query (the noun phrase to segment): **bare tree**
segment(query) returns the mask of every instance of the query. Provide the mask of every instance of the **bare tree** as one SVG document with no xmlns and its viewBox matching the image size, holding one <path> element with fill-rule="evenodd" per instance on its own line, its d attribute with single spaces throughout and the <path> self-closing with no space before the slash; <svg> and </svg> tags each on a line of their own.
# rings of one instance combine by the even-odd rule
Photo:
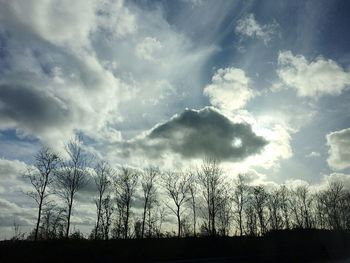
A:
<svg viewBox="0 0 350 263">
<path fill-rule="evenodd" d="M 102 228 L 101 221 L 103 206 L 103 202 L 108 199 L 106 199 L 105 195 L 107 194 L 108 188 L 110 184 L 110 179 L 113 174 L 113 170 L 112 169 L 107 162 L 103 161 L 100 161 L 96 166 L 94 170 L 96 175 L 94 178 L 94 181 L 98 192 L 98 196 L 95 202 L 97 210 L 97 219 L 95 229 L 95 239 L 97 239 L 99 231 L 100 232 L 104 232 L 104 229 Z"/>
<path fill-rule="evenodd" d="M 87 177 L 88 173 L 86 168 L 87 164 L 87 156 L 83 152 L 81 145 L 81 142 L 79 138 L 75 138 L 69 142 L 66 146 L 66 152 L 69 158 L 67 160 L 61 161 L 61 165 L 59 170 L 57 170 L 54 183 L 55 183 L 55 191 L 65 202 L 67 206 L 67 224 L 65 237 L 68 238 L 69 234 L 70 226 L 70 222 L 72 211 L 73 203 L 77 192 L 86 184 L 88 179 Z"/>
<path fill-rule="evenodd" d="M 340 182 L 330 182 L 325 192 L 324 191 L 323 199 L 326 210 L 326 214 L 328 218 L 328 223 L 330 228 L 332 229 L 339 230 L 342 228 L 341 219 L 341 211 L 345 209 L 342 208 L 342 200 L 344 196 L 345 193 L 343 184 Z"/>
<path fill-rule="evenodd" d="M 281 211 L 281 193 L 278 188 L 278 190 L 274 190 L 269 193 L 268 192 L 267 201 L 267 205 L 269 212 L 269 220 L 270 226 L 272 230 L 278 230 L 282 228 L 283 226 L 283 219 Z"/>
<path fill-rule="evenodd" d="M 344 229 L 348 231 L 350 230 L 350 192 L 348 189 L 344 194 L 342 200 L 341 218 L 343 226 Z"/>
<path fill-rule="evenodd" d="M 25 233 L 22 233 L 21 224 L 20 226 L 15 217 L 13 221 L 13 225 L 12 227 L 14 235 L 12 236 L 11 240 L 15 241 L 19 240 L 23 240 L 25 235 Z"/>
<path fill-rule="evenodd" d="M 166 217 L 166 208 L 163 206 L 159 207 L 157 207 L 157 209 L 158 221 L 157 219 L 158 224 L 156 226 L 156 236 L 159 238 L 162 234 L 162 225 Z"/>
<path fill-rule="evenodd" d="M 112 199 L 109 193 L 105 198 L 102 199 L 101 208 L 101 226 L 103 239 L 108 240 L 109 238 L 109 234 L 110 230 L 111 222 L 112 215 L 114 210 L 112 202 Z"/>
<path fill-rule="evenodd" d="M 284 227 L 287 229 L 291 228 L 290 227 L 290 202 L 289 204 L 290 196 L 290 192 L 288 188 L 284 185 L 281 185 L 279 189 L 280 202 L 280 206 L 282 211 Z"/>
<path fill-rule="evenodd" d="M 328 226 L 329 221 L 328 219 L 327 200 L 326 191 L 321 191 L 317 193 L 316 193 L 314 198 L 315 202 L 316 210 L 315 218 L 316 218 L 315 222 L 316 226 L 317 227 L 321 229 L 326 229 Z"/>
<path fill-rule="evenodd" d="M 224 236 L 228 236 L 230 231 L 231 224 L 233 216 L 233 211 L 232 206 L 233 202 L 232 201 L 232 196 L 228 193 L 231 192 L 229 188 L 225 187 L 225 189 L 219 198 L 217 213 L 218 219 L 218 231 L 220 235 Z"/>
<path fill-rule="evenodd" d="M 130 212 L 132 203 L 136 190 L 138 180 L 138 176 L 137 172 L 131 169 L 126 167 L 122 167 L 119 173 L 118 172 L 114 183 L 115 187 L 116 197 L 119 220 L 118 224 L 119 231 L 125 239 L 129 237 L 129 228 Z"/>
<path fill-rule="evenodd" d="M 217 212 L 220 206 L 220 202 L 223 200 L 221 197 L 224 191 L 224 182 L 222 176 L 222 170 L 220 169 L 218 161 L 214 159 L 206 159 L 197 173 L 198 175 L 198 182 L 205 202 L 206 218 L 207 221 L 204 223 L 208 229 L 207 230 L 210 235 L 216 235 L 216 222 Z"/>
<path fill-rule="evenodd" d="M 159 169 L 155 167 L 149 167 L 142 172 L 141 183 L 144 203 L 143 208 L 143 212 L 141 230 L 141 238 L 145 237 L 144 236 L 145 230 L 145 226 L 147 210 L 149 210 L 149 214 L 153 204 L 156 200 L 156 195 L 155 180 L 159 173 Z"/>
<path fill-rule="evenodd" d="M 35 170 L 28 170 L 27 176 L 34 189 L 34 191 L 29 192 L 26 194 L 34 199 L 38 206 L 38 212 L 36 225 L 34 238 L 35 242 L 38 238 L 38 234 L 43 206 L 44 206 L 44 202 L 48 195 L 48 191 L 47 190 L 48 186 L 52 183 L 52 178 L 51 176 L 58 164 L 59 159 L 57 155 L 53 153 L 47 148 L 43 148 L 35 155 Z"/>
<path fill-rule="evenodd" d="M 50 204 L 46 206 L 43 210 L 43 216 L 40 234 L 42 239 L 51 239 L 62 238 L 64 235 L 65 216 L 64 213 L 65 213 L 64 209 L 59 207 L 55 204 L 50 203 Z"/>
<path fill-rule="evenodd" d="M 312 226 L 312 206 L 313 198 L 310 193 L 309 191 L 309 187 L 305 185 L 303 185 L 296 187 L 297 188 L 292 191 L 292 199 L 290 200 L 291 210 L 294 216 L 295 222 L 294 222 L 296 227 L 301 228 L 311 228 Z"/>
<path fill-rule="evenodd" d="M 239 174 L 237 178 L 234 183 L 234 187 L 233 200 L 235 207 L 234 211 L 237 216 L 237 220 L 239 229 L 240 236 L 244 235 L 243 234 L 243 217 L 244 207 L 248 199 L 248 195 L 249 195 L 248 191 L 249 187 L 244 176 L 245 175 Z"/>
<path fill-rule="evenodd" d="M 183 210 L 183 205 L 188 201 L 189 185 L 189 179 L 187 175 L 183 173 L 175 173 L 169 172 L 164 174 L 164 187 L 166 191 L 167 196 L 173 201 L 175 208 L 171 205 L 166 203 L 167 207 L 174 213 L 177 219 L 178 225 L 178 231 L 177 236 L 180 237 L 181 235 L 181 222 Z"/>
<path fill-rule="evenodd" d="M 262 235 L 266 233 L 266 220 L 265 209 L 267 201 L 267 197 L 268 197 L 267 193 L 263 186 L 257 186 L 253 188 L 253 202 L 255 211 L 257 215 L 260 229 L 260 234 Z"/>
<path fill-rule="evenodd" d="M 254 198 L 253 193 L 252 195 L 253 189 L 252 187 L 249 187 L 248 192 L 249 190 L 249 195 L 247 196 L 247 200 L 245 205 L 244 208 L 246 220 L 246 229 L 245 231 L 247 235 L 251 236 L 255 236 L 258 234 L 257 227 L 257 216 L 255 211 Z"/>
<path fill-rule="evenodd" d="M 196 202 L 197 188 L 196 176 L 195 173 L 189 172 L 189 181 L 188 188 L 190 197 L 190 201 L 193 215 L 193 236 L 196 236 L 196 220 L 197 216 L 196 211 L 197 206 Z"/>
</svg>

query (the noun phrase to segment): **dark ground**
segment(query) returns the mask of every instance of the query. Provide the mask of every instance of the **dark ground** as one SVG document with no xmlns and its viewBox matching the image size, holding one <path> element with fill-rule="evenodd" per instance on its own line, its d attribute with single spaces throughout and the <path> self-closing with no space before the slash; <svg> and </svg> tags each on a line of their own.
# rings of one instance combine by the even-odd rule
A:
<svg viewBox="0 0 350 263">
<path fill-rule="evenodd" d="M 350 234 L 337 232 L 314 230 L 291 230 L 271 233 L 263 237 L 258 238 L 248 237 L 206 238 L 193 238 L 141 239 L 100 241 L 78 240 L 59 240 L 34 242 L 30 241 L 0 241 L 0 262 L 350 262 Z"/>
</svg>

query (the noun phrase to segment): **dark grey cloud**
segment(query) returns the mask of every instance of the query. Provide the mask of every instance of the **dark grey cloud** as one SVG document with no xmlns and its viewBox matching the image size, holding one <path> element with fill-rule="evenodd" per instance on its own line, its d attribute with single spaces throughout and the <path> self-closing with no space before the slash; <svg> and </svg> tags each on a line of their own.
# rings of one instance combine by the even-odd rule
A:
<svg viewBox="0 0 350 263">
<path fill-rule="evenodd" d="M 212 107 L 206 107 L 200 110 L 193 110 L 187 109 L 179 115 L 176 115 L 169 120 L 162 124 L 157 125 L 148 133 L 144 137 L 135 139 L 124 144 L 126 154 L 130 154 L 134 150 L 140 150 L 146 153 L 148 157 L 157 158 L 166 152 L 176 153 L 185 158 L 193 158 L 214 157 L 221 160 L 238 161 L 260 152 L 268 142 L 262 137 L 257 135 L 252 131 L 252 127 L 246 123 L 234 123 L 227 117 Z"/>
<path fill-rule="evenodd" d="M 58 123 L 62 123 L 68 115 L 68 110 L 64 108 L 64 104 L 57 99 L 43 92 L 37 91 L 35 87 L 22 85 L 11 84 L 0 85 L 0 101 L 1 105 L 0 110 L 0 117 L 7 119 L 14 120 L 28 127 L 32 127 L 35 131 L 38 127 L 54 126 Z"/>
</svg>

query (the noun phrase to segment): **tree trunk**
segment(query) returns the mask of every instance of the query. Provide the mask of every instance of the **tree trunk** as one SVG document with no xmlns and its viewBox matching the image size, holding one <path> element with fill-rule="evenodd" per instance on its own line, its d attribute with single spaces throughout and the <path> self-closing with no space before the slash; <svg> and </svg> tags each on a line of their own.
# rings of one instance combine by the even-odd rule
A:
<svg viewBox="0 0 350 263">
<path fill-rule="evenodd" d="M 98 207 L 97 220 L 95 231 L 95 239 L 97 239 L 97 235 L 100 222 L 101 212 L 102 201 L 102 197 L 100 196 Z"/>
<path fill-rule="evenodd" d="M 240 232 L 240 236 L 243 236 L 242 219 L 242 211 L 239 211 L 239 224 Z"/>
<path fill-rule="evenodd" d="M 181 237 L 181 221 L 179 207 L 177 209 L 177 213 L 178 227 L 178 237 Z"/>
<path fill-rule="evenodd" d="M 38 232 L 40 224 L 41 217 L 41 213 L 42 207 L 43 198 L 40 198 L 40 200 L 38 214 L 37 222 L 35 231 L 35 235 L 34 240 L 37 241 L 38 237 Z"/>
<path fill-rule="evenodd" d="M 68 212 L 67 221 L 66 236 L 67 240 L 69 238 L 70 222 L 71 212 L 73 200 L 72 198 L 71 201 L 68 207 Z"/>
<path fill-rule="evenodd" d="M 147 208 L 147 204 L 148 202 L 146 198 L 145 200 L 143 214 L 142 225 L 141 234 L 141 238 L 145 237 L 144 236 L 145 221 Z"/>
<path fill-rule="evenodd" d="M 129 204 L 127 204 L 126 215 L 125 223 L 124 228 L 125 228 L 124 231 L 125 229 L 124 238 L 127 239 L 128 237 L 128 227 L 129 223 L 128 225 L 129 219 Z"/>
<path fill-rule="evenodd" d="M 196 210 L 194 200 L 193 201 L 193 233 L 195 237 L 196 235 Z"/>
<path fill-rule="evenodd" d="M 151 237 L 151 209 L 149 209 L 148 212 L 148 222 L 149 220 L 148 225 L 148 237 Z"/>
</svg>

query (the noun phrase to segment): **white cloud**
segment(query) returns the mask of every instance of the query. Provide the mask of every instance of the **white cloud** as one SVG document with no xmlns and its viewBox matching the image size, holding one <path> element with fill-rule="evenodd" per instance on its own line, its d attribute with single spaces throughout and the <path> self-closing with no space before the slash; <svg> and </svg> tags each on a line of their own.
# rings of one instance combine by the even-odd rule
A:
<svg viewBox="0 0 350 263">
<path fill-rule="evenodd" d="M 349 128 L 329 133 L 326 137 L 327 141 L 327 145 L 330 147 L 329 150 L 329 156 L 327 160 L 328 164 L 332 169 L 336 170 L 340 170 L 345 169 L 350 167 L 350 128 Z"/>
<path fill-rule="evenodd" d="M 93 138 L 103 140 L 120 140 L 120 133 L 112 127 L 119 120 L 118 104 L 122 100 L 126 84 L 113 74 L 110 70 L 105 68 L 103 63 L 97 56 L 91 40 L 91 36 L 106 29 L 107 24 L 111 26 L 125 20 L 132 24 L 133 17 L 123 5 L 123 1 L 104 2 L 106 1 L 65 1 L 56 2 L 48 1 L 13 1 L 0 3 L 2 28 L 10 33 L 6 40 L 9 44 L 6 49 L 11 67 L 11 71 L 1 77 L 0 112 L 0 129 L 16 129 L 19 135 L 37 138 L 45 144 L 57 150 L 62 148 L 64 142 L 73 136 L 75 132 L 80 131 Z M 133 32 L 131 30 L 121 29 L 114 34 L 118 36 Z M 121 16 L 130 16 L 130 19 L 122 19 Z M 112 11 L 117 13 L 112 16 Z"/>
<path fill-rule="evenodd" d="M 328 176 L 324 175 L 324 181 L 323 185 L 325 186 L 332 182 L 338 182 L 342 183 L 344 187 L 346 190 L 350 190 L 350 174 L 338 173 L 332 173 Z"/>
<path fill-rule="evenodd" d="M 79 46 L 88 44 L 89 33 L 94 29 L 95 21 L 95 10 L 97 2 L 92 0 L 80 0 L 72 2 L 67 0 L 57 2 L 41 0 L 43 1 L 28 0 L 30 1 L 10 1 L 2 2 L 1 7 L 2 11 L 2 16 L 20 29 L 24 31 L 31 31 L 40 37 L 56 45 L 75 45 Z"/>
<path fill-rule="evenodd" d="M 312 151 L 312 152 L 306 155 L 305 157 L 308 158 L 312 158 L 319 157 L 322 155 L 318 152 Z"/>
<path fill-rule="evenodd" d="M 24 174 L 27 168 L 27 165 L 23 162 L 16 160 L 9 160 L 0 158 L 0 181 L 11 180 L 13 180 Z"/>
<path fill-rule="evenodd" d="M 293 154 L 291 146 L 291 136 L 285 127 L 281 125 L 278 121 L 270 122 L 268 125 L 261 120 L 260 122 L 258 118 L 253 126 L 253 129 L 256 134 L 264 137 L 269 143 L 259 155 L 249 157 L 239 165 L 244 169 L 244 167 L 261 167 L 267 169 L 278 168 L 281 160 L 290 158 Z"/>
<path fill-rule="evenodd" d="M 256 93 L 250 86 L 252 81 L 246 75 L 244 71 L 240 69 L 236 68 L 225 68 L 223 69 L 218 69 L 215 73 L 212 78 L 211 84 L 207 85 L 204 89 L 204 95 L 208 96 L 212 105 L 219 108 L 219 109 L 231 111 L 239 109 L 244 107 L 248 101 L 254 97 Z"/>
<path fill-rule="evenodd" d="M 266 45 L 271 41 L 273 36 L 277 33 L 277 29 L 278 25 L 276 22 L 274 22 L 270 24 L 260 25 L 256 20 L 254 14 L 250 14 L 245 17 L 237 21 L 237 24 L 235 28 L 235 32 L 245 37 L 254 38 L 258 39 L 263 40 L 264 44 Z"/>
<path fill-rule="evenodd" d="M 298 95 L 305 97 L 318 97 L 325 94 L 334 95 L 339 95 L 350 83 L 350 72 L 345 71 L 342 67 L 332 60 L 319 57 L 314 60 L 309 62 L 304 56 L 300 55 L 294 56 L 291 51 L 284 51 L 279 53 L 278 60 L 279 68 L 277 73 L 282 82 L 286 85 L 296 89 Z"/>
<path fill-rule="evenodd" d="M 159 51 L 162 47 L 162 43 L 161 45 L 160 41 L 155 38 L 149 37 L 147 37 L 143 39 L 143 41 L 138 44 L 137 45 L 135 51 L 136 51 L 136 55 L 140 58 L 151 61 L 156 61 L 157 59 L 155 56 L 157 51 Z"/>
<path fill-rule="evenodd" d="M 97 15 L 98 26 L 102 28 L 110 35 L 121 37 L 126 37 L 137 32 L 138 27 L 137 24 L 137 19 L 136 15 L 131 12 L 124 4 L 123 0 L 112 1 L 106 0 L 102 0 L 100 1 L 94 1 L 98 3 L 97 7 L 98 17 Z"/>
</svg>

